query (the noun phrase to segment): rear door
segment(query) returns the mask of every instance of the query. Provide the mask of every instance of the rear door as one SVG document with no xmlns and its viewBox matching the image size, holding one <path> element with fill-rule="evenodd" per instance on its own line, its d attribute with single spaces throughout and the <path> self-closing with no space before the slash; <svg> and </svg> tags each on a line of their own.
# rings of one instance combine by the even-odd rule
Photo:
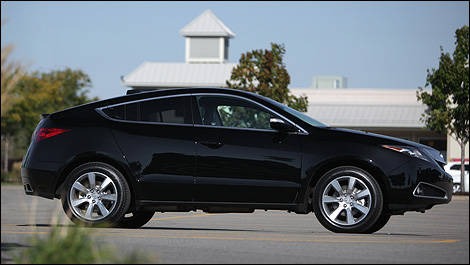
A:
<svg viewBox="0 0 470 265">
<path fill-rule="evenodd" d="M 133 172 L 137 179 L 139 200 L 165 201 L 191 201 L 193 197 L 193 191 L 196 147 L 193 138 L 194 130 L 190 102 L 190 96 L 171 96 L 155 99 L 142 101 L 103 109 L 102 111 L 113 120 L 113 133 Z"/>
</svg>

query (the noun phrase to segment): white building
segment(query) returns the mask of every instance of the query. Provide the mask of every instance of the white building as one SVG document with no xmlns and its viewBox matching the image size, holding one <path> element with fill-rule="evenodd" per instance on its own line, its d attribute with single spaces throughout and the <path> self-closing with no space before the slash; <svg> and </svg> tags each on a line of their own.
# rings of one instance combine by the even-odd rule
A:
<svg viewBox="0 0 470 265">
<path fill-rule="evenodd" d="M 294 95 L 307 95 L 309 103 L 307 114 L 331 126 L 355 129 L 377 133 L 406 139 L 432 146 L 441 151 L 446 156 L 448 161 L 460 159 L 460 147 L 452 137 L 435 133 L 426 128 L 420 118 L 427 106 L 417 101 L 415 89 L 347 89 L 347 78 L 339 76 L 317 76 L 313 78 L 312 88 L 302 88 L 290 89 Z M 230 39 L 234 38 L 235 34 L 214 15 L 211 11 L 207 10 L 183 28 L 180 33 L 185 39 L 185 62 L 164 63 L 158 62 L 144 62 L 132 72 L 123 78 L 122 85 L 136 89 L 151 89 L 193 87 L 226 87 L 226 80 L 230 79 L 232 69 L 236 64 L 228 62 L 229 46 Z M 468 145 L 465 153 L 468 160 Z"/>
<path fill-rule="evenodd" d="M 207 10 L 192 21 L 181 30 L 180 34 L 185 37 L 185 62 L 166 63 L 156 62 L 145 62 L 132 72 L 124 77 L 122 81 L 122 85 L 138 89 L 142 89 L 194 87 L 226 87 L 226 82 L 230 77 L 232 69 L 237 64 L 229 63 L 228 60 L 230 39 L 235 37 L 235 34 L 216 17 L 210 10 Z"/>
<path fill-rule="evenodd" d="M 342 76 L 314 76 L 313 75 L 311 88 L 321 89 L 325 89 L 329 88 L 334 89 L 343 88 L 347 88 L 347 78 Z"/>
</svg>

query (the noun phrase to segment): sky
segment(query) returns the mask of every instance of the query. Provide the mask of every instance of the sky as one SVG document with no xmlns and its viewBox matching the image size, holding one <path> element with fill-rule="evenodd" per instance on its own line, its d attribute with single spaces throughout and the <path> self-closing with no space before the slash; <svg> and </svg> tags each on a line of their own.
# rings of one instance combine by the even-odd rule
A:
<svg viewBox="0 0 470 265">
<path fill-rule="evenodd" d="M 28 65 L 28 70 L 45 72 L 67 68 L 80 69 L 90 76 L 92 83 L 89 94 L 103 99 L 124 94 L 127 88 L 121 84 L 120 77 L 130 73 L 145 61 L 160 62 L 184 62 L 185 42 L 179 31 L 208 8 L 237 35 L 230 43 L 229 62 L 237 62 L 241 53 L 256 49 L 268 49 L 271 42 L 284 43 L 286 50 L 285 63 L 291 78 L 290 88 L 310 88 L 313 75 L 339 75 L 348 78 L 348 88 L 395 89 L 416 89 L 426 83 L 426 69 L 438 67 L 441 45 L 446 52 L 454 52 L 455 30 L 469 23 L 469 2 L 341 2 L 212 2 L 17 2 L 1 1 L 1 20 L 7 19 L 1 31 L 1 45 L 14 44 L 15 48 L 12 58 Z"/>
</svg>

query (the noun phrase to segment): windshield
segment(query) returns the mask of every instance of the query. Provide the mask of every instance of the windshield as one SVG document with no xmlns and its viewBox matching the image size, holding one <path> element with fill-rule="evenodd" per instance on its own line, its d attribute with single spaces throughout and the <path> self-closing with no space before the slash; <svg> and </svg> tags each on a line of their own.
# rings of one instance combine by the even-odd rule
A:
<svg viewBox="0 0 470 265">
<path fill-rule="evenodd" d="M 313 126 L 318 127 L 327 127 L 329 126 L 318 121 L 303 113 L 284 105 L 267 97 L 261 96 L 262 97 L 266 100 L 277 106 L 281 108 L 285 111 L 289 113 L 307 123 Z"/>
</svg>

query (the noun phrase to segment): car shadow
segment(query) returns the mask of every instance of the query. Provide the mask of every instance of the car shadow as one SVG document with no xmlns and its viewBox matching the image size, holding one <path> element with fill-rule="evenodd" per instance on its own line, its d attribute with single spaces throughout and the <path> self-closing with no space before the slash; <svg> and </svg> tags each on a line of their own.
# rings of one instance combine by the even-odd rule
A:
<svg viewBox="0 0 470 265">
<path fill-rule="evenodd" d="M 11 263 L 13 262 L 13 258 L 9 257 L 6 255 L 3 254 L 13 250 L 17 248 L 21 248 L 30 247 L 30 246 L 17 243 L 13 243 L 3 242 L 1 244 L 1 253 L 2 251 L 1 262 L 2 264 L 7 263 Z"/>
<path fill-rule="evenodd" d="M 233 232 L 247 232 L 270 233 L 277 233 L 284 232 L 281 230 L 270 230 L 248 229 L 237 229 L 215 228 L 206 228 L 184 227 L 153 227 L 146 226 L 138 228 L 109 228 L 112 229 L 141 230 L 162 230 L 185 231 L 210 231 Z M 315 231 L 309 233 L 312 235 L 336 235 L 339 237 L 346 235 L 363 236 L 398 236 L 421 237 L 428 237 L 433 235 L 410 233 L 397 233 L 377 232 L 372 234 L 350 233 L 333 233 L 326 231 Z M 78 227 L 73 224 L 58 224 L 54 225 L 50 224 L 19 224 L 15 226 L 26 227 L 50 227 L 54 226 L 61 227 Z M 300 231 L 283 231 L 291 233 L 291 232 L 305 234 L 304 232 Z M 106 227 L 84 227 L 87 228 L 108 228 Z M 3 245 L 2 248 L 3 251 Z"/>
</svg>

